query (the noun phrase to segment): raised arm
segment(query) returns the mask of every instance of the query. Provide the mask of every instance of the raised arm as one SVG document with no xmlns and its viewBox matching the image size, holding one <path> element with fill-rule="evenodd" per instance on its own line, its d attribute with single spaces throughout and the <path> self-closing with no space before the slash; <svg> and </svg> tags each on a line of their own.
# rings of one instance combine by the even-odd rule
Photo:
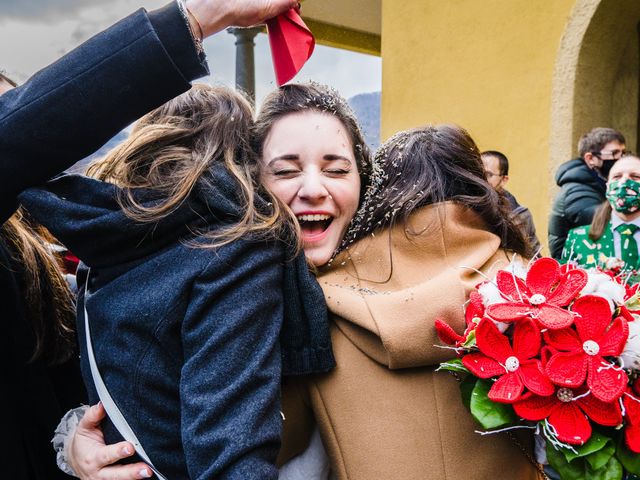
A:
<svg viewBox="0 0 640 480">
<path fill-rule="evenodd" d="M 207 68 L 203 56 L 198 56 L 187 26 L 176 5 L 174 4 L 148 14 L 140 10 L 92 38 L 51 65 L 37 73 L 23 85 L 0 96 L 0 218 L 3 222 L 13 210 L 13 199 L 22 189 L 39 184 L 96 150 L 120 130 L 145 113 L 190 88 L 189 80 L 207 74 Z"/>
<path fill-rule="evenodd" d="M 197 51 L 193 36 L 210 35 L 231 25 L 246 25 L 263 21 L 288 9 L 296 3 L 291 0 L 189 0 L 186 4 L 190 28 L 175 2 L 149 13 L 140 10 L 92 38 L 51 65 L 37 73 L 23 85 L 0 96 L 0 222 L 6 220 L 15 208 L 15 196 L 26 188 L 40 184 L 96 150 L 120 130 L 144 114 L 190 88 L 189 81 L 209 73 L 203 55 Z"/>
</svg>

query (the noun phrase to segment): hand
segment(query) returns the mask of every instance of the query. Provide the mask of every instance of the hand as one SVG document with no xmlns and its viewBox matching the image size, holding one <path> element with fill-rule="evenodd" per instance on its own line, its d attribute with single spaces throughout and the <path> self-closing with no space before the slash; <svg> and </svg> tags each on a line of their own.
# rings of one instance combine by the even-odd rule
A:
<svg viewBox="0 0 640 480">
<path fill-rule="evenodd" d="M 141 462 L 127 465 L 111 465 L 115 462 L 132 455 L 135 451 L 133 445 L 128 441 L 106 446 L 100 424 L 107 414 L 100 402 L 90 408 L 79 423 L 73 437 L 68 444 L 67 459 L 69 464 L 82 480 L 130 480 L 148 478 L 152 477 L 152 471 L 146 464 Z"/>
<path fill-rule="evenodd" d="M 186 4 L 187 8 L 200 24 L 204 37 L 211 35 L 230 26 L 236 26 L 245 27 L 260 24 L 298 5 L 298 0 L 187 0 Z"/>
</svg>

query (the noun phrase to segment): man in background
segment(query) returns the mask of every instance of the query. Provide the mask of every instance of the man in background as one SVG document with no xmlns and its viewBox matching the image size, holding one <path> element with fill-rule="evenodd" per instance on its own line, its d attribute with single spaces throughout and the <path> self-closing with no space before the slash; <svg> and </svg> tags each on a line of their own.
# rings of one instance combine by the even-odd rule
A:
<svg viewBox="0 0 640 480">
<path fill-rule="evenodd" d="M 556 259 L 560 259 L 569 230 L 579 226 L 590 224 L 597 207 L 605 200 L 606 182 L 610 169 L 616 161 L 626 154 L 625 138 L 621 133 L 611 128 L 598 127 L 593 129 L 581 137 L 578 143 L 579 157 L 564 163 L 557 170 L 555 180 L 560 189 L 554 200 L 549 220 L 548 233 L 548 242 L 551 256 Z"/>
<path fill-rule="evenodd" d="M 523 233 L 528 240 L 534 253 L 538 254 L 541 247 L 537 237 L 532 215 L 528 208 L 520 205 L 514 196 L 504 188 L 509 179 L 509 164 L 508 159 L 502 152 L 492 150 L 483 152 L 481 155 L 488 183 L 497 191 L 501 193 L 507 202 L 512 212 L 512 218 L 516 224 L 522 229 Z"/>
</svg>

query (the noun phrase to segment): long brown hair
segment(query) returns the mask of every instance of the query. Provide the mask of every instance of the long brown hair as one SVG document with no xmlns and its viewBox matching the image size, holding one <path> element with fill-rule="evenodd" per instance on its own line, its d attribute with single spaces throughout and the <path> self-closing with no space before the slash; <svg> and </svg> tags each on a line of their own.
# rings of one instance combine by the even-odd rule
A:
<svg viewBox="0 0 640 480">
<path fill-rule="evenodd" d="M 473 210 L 483 219 L 489 230 L 500 238 L 502 247 L 515 252 L 527 258 L 531 255 L 531 248 L 520 230 L 514 223 L 502 197 L 487 183 L 479 149 L 468 133 L 460 127 L 453 125 L 438 125 L 418 128 L 398 133 L 379 148 L 374 159 L 374 176 L 363 206 L 354 219 L 355 228 L 345 240 L 345 245 L 362 238 L 378 229 L 390 227 L 398 222 L 407 222 L 408 218 L 415 210 L 427 205 L 448 201 L 455 202 Z"/>
<path fill-rule="evenodd" d="M 19 284 L 19 293 L 24 300 L 25 316 L 30 323 L 35 337 L 35 347 L 30 361 L 41 360 L 50 365 L 62 364 L 77 353 L 74 324 L 75 314 L 75 307 L 72 294 L 46 241 L 37 232 L 36 228 L 28 219 L 27 214 L 20 208 L 0 228 L 0 241 L 4 244 L 15 263 L 5 268 L 19 268 L 16 272 Z"/>
<path fill-rule="evenodd" d="M 194 85 L 191 89 L 141 118 L 136 124 L 127 140 L 102 159 L 89 166 L 86 175 L 118 185 L 121 189 L 118 200 L 126 215 L 139 222 L 155 222 L 169 215 L 183 203 L 199 182 L 207 183 L 206 172 L 216 163 L 223 164 L 236 181 L 244 212 L 237 222 L 227 227 L 202 234 L 212 241 L 206 246 L 215 247 L 229 243 L 247 234 L 274 235 L 288 231 L 286 216 L 281 215 L 280 205 L 272 195 L 259 187 L 259 167 L 249 145 L 249 138 L 253 114 L 250 104 L 238 93 L 225 87 Z M 134 189 L 140 187 L 150 188 L 157 192 L 161 200 L 151 206 L 143 204 L 136 199 Z M 256 194 L 259 190 L 268 200 L 257 209 Z"/>
<path fill-rule="evenodd" d="M 611 205 L 608 201 L 604 201 L 597 209 L 594 215 L 588 235 L 591 240 L 596 241 L 600 239 L 603 235 L 607 226 L 611 220 L 612 213 L 612 209 Z"/>
</svg>

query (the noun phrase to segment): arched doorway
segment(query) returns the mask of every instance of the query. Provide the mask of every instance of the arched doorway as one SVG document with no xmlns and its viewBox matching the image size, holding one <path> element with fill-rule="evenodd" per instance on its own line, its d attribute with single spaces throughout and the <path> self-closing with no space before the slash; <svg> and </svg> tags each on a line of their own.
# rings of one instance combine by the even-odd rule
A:
<svg viewBox="0 0 640 480">
<path fill-rule="evenodd" d="M 640 40 L 639 28 L 640 20 L 640 3 L 636 0 L 577 0 L 562 38 L 554 72 L 551 115 L 550 150 L 550 165 L 552 173 L 563 162 L 575 155 L 577 141 L 582 134 L 596 126 L 610 126 L 624 132 L 629 150 L 638 151 L 639 106 Z"/>
</svg>

